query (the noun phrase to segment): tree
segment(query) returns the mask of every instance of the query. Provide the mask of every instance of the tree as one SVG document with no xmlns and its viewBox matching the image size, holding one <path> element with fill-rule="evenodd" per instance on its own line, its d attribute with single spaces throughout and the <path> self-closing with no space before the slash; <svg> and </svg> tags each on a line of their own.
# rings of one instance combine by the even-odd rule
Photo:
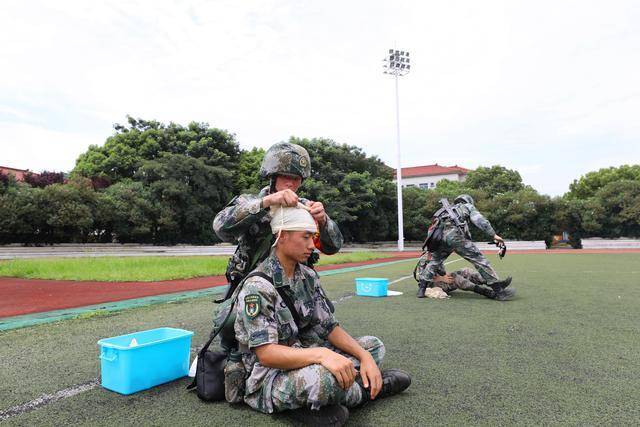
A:
<svg viewBox="0 0 640 427">
<path fill-rule="evenodd" d="M 368 157 L 359 147 L 340 144 L 328 139 L 303 139 L 291 137 L 290 142 L 301 145 L 307 149 L 311 158 L 311 177 L 304 181 L 300 194 L 311 199 L 323 202 L 328 213 L 339 225 L 346 241 L 365 241 L 386 240 L 393 237 L 397 231 L 396 220 L 397 210 L 395 200 L 395 186 L 391 180 L 393 169 L 385 165 L 375 156 Z"/>
<path fill-rule="evenodd" d="M 134 242 L 141 243 L 151 243 L 154 239 L 154 225 L 157 218 L 149 189 L 141 183 L 129 179 L 125 179 L 109 187 L 100 193 L 97 205 L 96 218 L 96 230 L 99 240 L 108 242 L 115 241 L 122 243 Z"/>
<path fill-rule="evenodd" d="M 481 190 L 492 196 L 504 193 L 519 191 L 525 188 L 520 175 L 517 171 L 508 169 L 502 166 L 496 165 L 490 167 L 479 167 L 467 175 L 464 185 L 467 188 Z"/>
<path fill-rule="evenodd" d="M 64 183 L 64 173 L 62 172 L 43 171 L 43 172 L 39 174 L 35 174 L 30 172 L 26 173 L 24 177 L 24 181 L 33 187 L 43 188 L 49 185 L 56 184 L 60 184 Z"/>
<path fill-rule="evenodd" d="M 39 196 L 42 190 L 37 188 L 33 188 L 27 185 L 13 181 L 13 185 L 5 191 L 0 193 L 0 232 L 0 243 L 32 243 L 41 241 L 40 231 L 46 219 L 44 213 L 42 204 L 39 201 Z"/>
<path fill-rule="evenodd" d="M 640 237 L 640 181 L 636 180 L 623 180 L 610 182 L 598 190 L 593 198 L 599 207 L 595 215 L 595 219 L 601 226 L 601 237 Z"/>
<path fill-rule="evenodd" d="M 261 148 L 254 148 L 252 150 L 241 152 L 235 175 L 235 188 L 241 193 L 258 193 L 265 184 L 265 183 L 260 177 L 260 167 L 265 154 L 265 150 Z"/>
<path fill-rule="evenodd" d="M 167 243 L 188 242 L 201 244 L 214 242 L 215 238 L 211 226 L 214 216 L 230 199 L 234 192 L 232 176 L 231 172 L 220 166 L 210 166 L 202 159 L 176 154 L 164 153 L 157 159 L 143 162 L 136 174 L 135 179 L 141 182 L 148 190 L 155 214 L 154 223 L 154 242 L 159 243 Z"/>
<path fill-rule="evenodd" d="M 596 192 L 610 183 L 625 180 L 640 181 L 640 165 L 624 165 L 617 167 L 602 168 L 597 171 L 590 172 L 576 180 L 570 185 L 570 190 L 565 196 L 572 199 L 578 199 L 585 200 L 591 197 L 595 196 Z"/>
<path fill-rule="evenodd" d="M 55 184 L 45 187 L 37 195 L 38 204 L 45 216 L 44 223 L 40 224 L 40 232 L 43 241 L 47 243 L 62 242 L 80 242 L 84 243 L 91 240 L 94 230 L 94 222 L 96 202 L 96 194 L 91 185 L 91 181 L 77 176 L 67 184 Z"/>
<path fill-rule="evenodd" d="M 219 129 L 211 128 L 205 123 L 192 122 L 185 127 L 174 123 L 166 125 L 159 122 L 137 119 L 127 116 L 128 125 L 115 124 L 116 133 L 107 139 L 103 146 L 91 145 L 87 151 L 79 156 L 72 174 L 93 178 L 107 178 L 111 184 L 125 178 L 132 178 L 145 161 L 159 159 L 165 153 L 182 155 L 192 158 L 199 159 L 208 165 L 221 167 L 232 171 L 238 163 L 240 151 L 233 135 Z"/>
</svg>

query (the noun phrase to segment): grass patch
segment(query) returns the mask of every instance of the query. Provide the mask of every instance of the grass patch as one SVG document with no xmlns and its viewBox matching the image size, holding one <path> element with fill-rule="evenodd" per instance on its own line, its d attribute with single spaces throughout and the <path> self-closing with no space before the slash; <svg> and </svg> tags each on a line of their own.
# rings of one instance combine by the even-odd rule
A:
<svg viewBox="0 0 640 427">
<path fill-rule="evenodd" d="M 220 275 L 224 274 L 228 261 L 228 256 L 193 256 L 191 257 L 94 257 L 72 258 L 20 259 L 0 261 L 0 277 L 11 277 L 37 279 L 66 280 L 111 281 L 150 281 L 167 280 Z M 378 252 L 353 252 L 351 253 L 340 253 L 330 256 L 322 256 L 319 265 L 350 263 L 386 257 L 390 254 Z"/>
</svg>

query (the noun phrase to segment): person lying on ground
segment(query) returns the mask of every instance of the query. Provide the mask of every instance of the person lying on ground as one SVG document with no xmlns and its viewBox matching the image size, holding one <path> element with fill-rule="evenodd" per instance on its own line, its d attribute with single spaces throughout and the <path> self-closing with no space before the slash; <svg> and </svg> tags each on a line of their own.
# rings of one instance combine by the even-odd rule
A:
<svg viewBox="0 0 640 427">
<path fill-rule="evenodd" d="M 488 286 L 485 280 L 481 274 L 467 267 L 448 273 L 441 270 L 434 278 L 432 282 L 434 287 L 440 288 L 448 295 L 458 289 L 477 293 L 491 299 L 502 301 L 512 298 L 515 294 L 515 289 L 506 287 L 495 290 Z M 506 285 L 510 285 L 510 281 Z"/>
</svg>

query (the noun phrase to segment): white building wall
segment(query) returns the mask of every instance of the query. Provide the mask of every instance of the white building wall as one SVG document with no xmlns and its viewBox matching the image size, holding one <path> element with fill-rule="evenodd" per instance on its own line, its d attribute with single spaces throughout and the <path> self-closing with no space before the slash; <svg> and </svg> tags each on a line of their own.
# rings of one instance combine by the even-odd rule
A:
<svg viewBox="0 0 640 427">
<path fill-rule="evenodd" d="M 436 187 L 438 181 L 445 179 L 452 181 L 464 181 L 466 175 L 450 174 L 446 174 L 444 175 L 440 175 L 426 176 L 416 177 L 402 178 L 402 184 L 403 188 L 408 186 L 412 186 L 431 189 Z"/>
</svg>

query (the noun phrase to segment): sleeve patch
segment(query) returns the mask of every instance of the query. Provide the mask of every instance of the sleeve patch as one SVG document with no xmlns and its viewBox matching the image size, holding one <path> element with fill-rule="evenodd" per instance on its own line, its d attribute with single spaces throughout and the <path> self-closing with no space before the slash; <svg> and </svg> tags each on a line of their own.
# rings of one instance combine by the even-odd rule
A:
<svg viewBox="0 0 640 427">
<path fill-rule="evenodd" d="M 249 318 L 253 319 L 260 313 L 261 309 L 261 299 L 260 295 L 256 294 L 249 294 L 244 297 L 244 302 L 245 304 L 244 309 L 245 315 Z"/>
</svg>

